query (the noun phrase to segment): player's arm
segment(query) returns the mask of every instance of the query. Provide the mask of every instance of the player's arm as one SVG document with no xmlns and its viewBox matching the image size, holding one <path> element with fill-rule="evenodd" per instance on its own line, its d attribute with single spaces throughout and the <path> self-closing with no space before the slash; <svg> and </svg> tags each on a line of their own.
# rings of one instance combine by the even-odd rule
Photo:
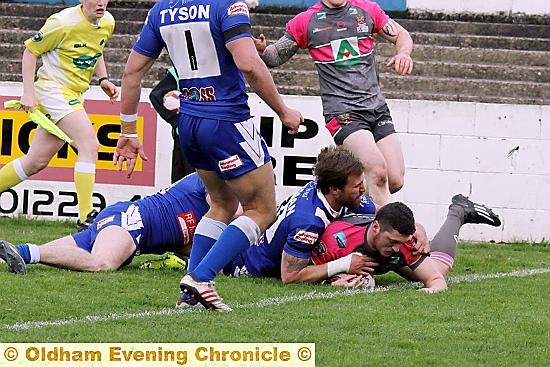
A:
<svg viewBox="0 0 550 367">
<path fill-rule="evenodd" d="M 281 279 L 284 284 L 301 282 L 308 283 L 320 282 L 331 277 L 336 274 L 345 273 L 351 274 L 366 275 L 374 272 L 374 268 L 377 264 L 373 262 L 371 258 L 357 253 L 353 253 L 339 259 L 334 260 L 324 264 L 315 265 L 310 263 L 310 258 L 300 258 L 289 254 L 283 250 L 281 265 Z"/>
<path fill-rule="evenodd" d="M 424 226 L 417 222 L 415 224 L 416 230 L 413 236 L 416 240 L 412 252 L 413 255 L 422 254 L 428 254 L 430 251 L 430 245 L 426 231 Z"/>
<path fill-rule="evenodd" d="M 115 84 L 108 79 L 108 75 L 104 58 L 103 54 L 97 59 L 96 66 L 94 71 L 99 80 L 101 80 L 100 86 L 107 96 L 109 96 L 111 103 L 112 103 L 117 99 L 119 95 L 119 91 Z"/>
<path fill-rule="evenodd" d="M 435 293 L 447 290 L 447 284 L 445 278 L 437 269 L 433 261 L 430 257 L 427 257 L 413 270 L 407 267 L 399 269 L 399 274 L 407 276 L 414 280 L 422 282 L 425 286 L 419 290 L 426 293 Z"/>
<path fill-rule="evenodd" d="M 117 145 L 113 158 L 113 163 L 118 165 L 118 171 L 122 170 L 123 161 L 127 163 L 127 177 L 130 177 L 137 161 L 138 153 L 143 160 L 147 160 L 141 143 L 137 136 L 137 113 L 139 101 L 141 93 L 141 82 L 144 76 L 154 63 L 155 59 L 140 54 L 132 50 L 127 61 L 124 72 L 121 85 L 122 89 L 121 98 L 121 136 L 118 141 Z"/>
<path fill-rule="evenodd" d="M 252 38 L 248 37 L 242 37 L 231 41 L 226 44 L 227 48 L 232 55 L 237 66 L 244 75 L 248 83 L 259 97 L 267 103 L 267 105 L 277 113 L 282 123 L 290 129 L 289 133 L 297 134 L 300 123 L 303 122 L 303 117 L 299 111 L 289 108 L 284 102 L 278 92 L 269 71 L 257 52 Z"/>
<path fill-rule="evenodd" d="M 410 74 L 413 69 L 413 61 L 411 57 L 413 46 L 413 41 L 408 31 L 394 20 L 390 18 L 377 34 L 384 39 L 394 44 L 396 48 L 396 54 L 390 59 L 386 65 L 388 67 L 394 66 L 396 72 L 400 75 Z"/>
<path fill-rule="evenodd" d="M 37 103 L 34 92 L 34 79 L 37 62 L 38 57 L 31 52 L 28 48 L 25 48 L 22 58 L 22 69 L 23 89 L 23 93 L 20 100 L 22 107 L 25 111 L 30 111 L 37 107 Z"/>
<path fill-rule="evenodd" d="M 288 61 L 299 49 L 299 45 L 295 41 L 285 34 L 278 40 L 274 44 L 268 45 L 265 37 L 262 33 L 258 39 L 254 39 L 256 48 L 261 58 L 268 67 L 276 67 L 281 65 Z"/>
</svg>

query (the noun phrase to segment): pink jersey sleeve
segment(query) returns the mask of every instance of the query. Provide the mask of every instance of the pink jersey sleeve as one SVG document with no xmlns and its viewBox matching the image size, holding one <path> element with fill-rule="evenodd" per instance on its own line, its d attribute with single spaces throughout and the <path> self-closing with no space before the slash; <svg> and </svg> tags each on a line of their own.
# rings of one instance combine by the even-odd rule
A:
<svg viewBox="0 0 550 367">
<path fill-rule="evenodd" d="M 308 39 L 307 35 L 308 25 L 310 20 L 313 13 L 309 10 L 297 15 L 288 22 L 286 26 L 286 30 L 294 39 L 301 49 L 306 49 L 308 44 Z"/>
<path fill-rule="evenodd" d="M 390 18 L 380 7 L 377 3 L 371 1 L 365 0 L 352 0 L 351 4 L 364 10 L 368 12 L 371 16 L 374 22 L 374 26 L 373 33 L 377 33 L 385 26 L 387 22 Z"/>
</svg>

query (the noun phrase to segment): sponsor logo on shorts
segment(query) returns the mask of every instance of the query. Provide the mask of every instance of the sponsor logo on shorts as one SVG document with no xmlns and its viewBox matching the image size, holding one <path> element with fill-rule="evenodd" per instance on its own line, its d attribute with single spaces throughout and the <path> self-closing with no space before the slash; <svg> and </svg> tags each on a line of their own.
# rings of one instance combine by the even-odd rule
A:
<svg viewBox="0 0 550 367">
<path fill-rule="evenodd" d="M 183 246 L 186 246 L 190 244 L 197 226 L 198 222 L 195 215 L 193 211 L 188 211 L 177 216 L 178 223 L 182 234 L 183 240 Z"/>
<path fill-rule="evenodd" d="M 39 42 L 43 40 L 43 33 L 41 32 L 39 32 L 33 36 L 32 39 L 33 42 Z"/>
<path fill-rule="evenodd" d="M 379 121 L 377 124 L 378 127 L 385 126 L 383 125 L 389 124 L 393 124 L 393 121 L 391 120 L 386 120 L 382 121 Z"/>
<path fill-rule="evenodd" d="M 243 165 L 242 161 L 238 155 L 235 155 L 231 157 L 221 161 L 219 161 L 218 166 L 219 164 L 219 168 L 222 172 L 225 171 L 237 168 Z"/>
<path fill-rule="evenodd" d="M 96 222 L 96 228 L 98 231 L 104 226 L 109 223 L 113 221 L 115 216 L 113 215 L 114 216 L 107 217 L 100 220 Z"/>
<path fill-rule="evenodd" d="M 346 113 L 342 114 L 337 117 L 340 124 L 346 125 L 352 122 L 352 115 L 349 113 Z"/>
<path fill-rule="evenodd" d="M 242 15 L 249 16 L 249 12 L 248 7 L 245 2 L 236 2 L 229 7 L 227 12 L 229 16 L 240 15 Z"/>
<path fill-rule="evenodd" d="M 317 233 L 309 232 L 304 230 L 300 230 L 293 236 L 294 240 L 311 245 L 315 244 L 318 238 L 319 237 Z"/>
</svg>

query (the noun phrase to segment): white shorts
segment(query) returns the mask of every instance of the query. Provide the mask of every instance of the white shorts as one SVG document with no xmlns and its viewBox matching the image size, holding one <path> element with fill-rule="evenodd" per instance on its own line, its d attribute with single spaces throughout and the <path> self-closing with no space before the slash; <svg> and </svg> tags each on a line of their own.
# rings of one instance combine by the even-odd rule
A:
<svg viewBox="0 0 550 367">
<path fill-rule="evenodd" d="M 84 109 L 84 101 L 82 95 L 82 93 L 74 91 L 55 82 L 43 79 L 40 79 L 35 82 L 35 96 L 39 104 L 39 109 L 51 119 L 55 124 L 64 117 L 75 111 Z"/>
</svg>

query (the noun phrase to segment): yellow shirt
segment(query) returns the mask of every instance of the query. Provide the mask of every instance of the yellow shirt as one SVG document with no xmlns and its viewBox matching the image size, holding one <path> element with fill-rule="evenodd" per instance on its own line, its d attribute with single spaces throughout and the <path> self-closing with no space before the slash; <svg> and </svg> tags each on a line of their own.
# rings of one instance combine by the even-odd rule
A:
<svg viewBox="0 0 550 367">
<path fill-rule="evenodd" d="M 50 16 L 41 29 L 35 36 L 25 41 L 25 45 L 32 54 L 42 58 L 43 64 L 38 71 L 37 76 L 42 79 L 54 81 L 76 92 L 84 92 L 88 89 L 95 67 L 98 58 L 102 55 L 105 44 L 114 31 L 115 21 L 112 15 L 107 10 L 97 25 L 91 25 L 82 12 L 81 4 L 63 10 Z"/>
</svg>

